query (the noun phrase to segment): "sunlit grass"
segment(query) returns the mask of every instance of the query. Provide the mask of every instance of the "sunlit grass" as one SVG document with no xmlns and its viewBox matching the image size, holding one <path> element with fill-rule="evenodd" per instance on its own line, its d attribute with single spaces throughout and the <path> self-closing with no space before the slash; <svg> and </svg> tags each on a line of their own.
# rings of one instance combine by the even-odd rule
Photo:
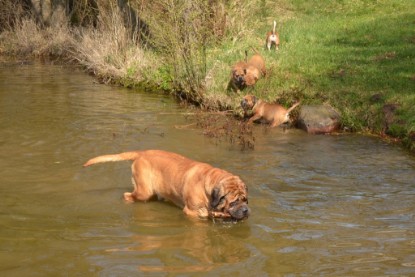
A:
<svg viewBox="0 0 415 277">
<path fill-rule="evenodd" d="M 219 68 L 215 77 L 216 86 L 211 89 L 212 94 L 223 90 L 224 84 L 229 76 L 229 66 L 237 60 L 243 58 L 243 50 L 253 46 L 259 49 L 266 59 L 269 75 L 257 83 L 254 93 L 268 100 L 292 101 L 292 98 L 302 98 L 303 103 L 328 103 L 341 112 L 344 126 L 358 131 L 368 129 L 380 133 L 384 127 L 381 119 L 383 104 L 398 104 L 397 116 L 401 126 L 408 134 L 415 129 L 415 21 L 415 2 L 402 0 L 384 1 L 299 1 L 285 1 L 281 4 L 291 15 L 279 21 L 281 41 L 281 50 L 277 53 L 264 51 L 264 38 L 266 31 L 270 28 L 272 20 L 264 21 L 252 21 L 255 25 L 250 27 L 258 31 L 252 36 L 242 39 L 235 44 L 225 43 L 220 51 L 215 48 L 213 56 L 220 57 L 216 64 Z M 276 15 L 277 20 L 282 19 Z"/>
</svg>

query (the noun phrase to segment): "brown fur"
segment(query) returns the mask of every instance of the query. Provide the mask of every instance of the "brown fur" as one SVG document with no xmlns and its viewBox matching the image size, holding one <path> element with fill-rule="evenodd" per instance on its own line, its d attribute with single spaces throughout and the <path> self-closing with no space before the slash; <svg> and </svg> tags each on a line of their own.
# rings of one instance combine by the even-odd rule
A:
<svg viewBox="0 0 415 277">
<path fill-rule="evenodd" d="M 239 62 L 232 66 L 231 74 L 231 78 L 230 85 L 232 89 L 237 90 L 241 90 L 245 88 L 246 86 L 245 80 L 245 76 L 247 73 L 247 63 L 243 61 L 239 61 Z"/>
<path fill-rule="evenodd" d="M 121 153 L 119 154 L 99 156 L 90 160 L 83 165 L 86 167 L 98 163 L 117 161 L 132 160 L 132 180 L 134 188 L 132 193 L 128 192 L 124 193 L 124 198 L 127 202 L 142 201 L 146 201 L 156 197 L 168 200 L 182 208 L 185 214 L 194 217 L 232 218 L 238 220 L 247 218 L 249 214 L 247 195 L 247 187 L 239 177 L 219 168 L 215 168 L 208 164 L 194 161 L 174 153 L 158 150 L 147 150 Z"/>
<path fill-rule="evenodd" d="M 254 86 L 259 79 L 266 74 L 265 62 L 261 55 L 256 52 L 247 62 L 241 61 L 237 62 L 232 68 L 231 75 L 231 79 L 230 84 L 234 90 L 242 90 L 247 87 Z"/>
<path fill-rule="evenodd" d="M 260 54 L 256 53 L 248 60 L 248 67 L 251 66 L 255 68 L 261 75 L 261 76 L 265 76 L 266 74 L 265 62 L 263 58 Z"/>
<path fill-rule="evenodd" d="M 289 115 L 292 110 L 300 104 L 300 102 L 295 103 L 294 105 L 287 110 L 282 106 L 278 104 L 273 104 L 267 103 L 259 99 L 252 95 L 246 95 L 241 102 L 241 105 L 245 112 L 252 109 L 253 115 L 249 120 L 248 124 L 260 119 L 263 119 L 270 124 L 270 127 L 275 127 L 287 122 L 289 122 Z"/>
</svg>

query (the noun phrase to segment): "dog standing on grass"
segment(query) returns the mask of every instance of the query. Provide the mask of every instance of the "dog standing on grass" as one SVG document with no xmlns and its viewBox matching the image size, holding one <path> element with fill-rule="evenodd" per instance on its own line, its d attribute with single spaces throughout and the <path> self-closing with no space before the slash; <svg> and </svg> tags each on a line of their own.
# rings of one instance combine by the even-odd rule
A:
<svg viewBox="0 0 415 277">
<path fill-rule="evenodd" d="M 231 73 L 231 79 L 228 88 L 232 88 L 235 91 L 239 92 L 247 87 L 251 87 L 255 85 L 258 80 L 266 74 L 265 62 L 262 56 L 256 51 L 254 55 L 248 60 L 248 54 L 245 50 L 245 61 L 239 61 L 232 66 Z"/>
<path fill-rule="evenodd" d="M 266 36 L 266 45 L 269 51 L 271 50 L 272 45 L 275 45 L 275 49 L 276 51 L 279 50 L 280 41 L 278 32 L 276 32 L 276 21 L 274 21 L 273 27 L 272 31 L 267 33 Z"/>
<path fill-rule="evenodd" d="M 271 104 L 261 100 L 252 95 L 246 95 L 241 102 L 241 105 L 246 114 L 250 109 L 253 113 L 253 115 L 248 121 L 248 125 L 255 121 L 260 119 L 264 119 L 268 123 L 270 124 L 270 127 L 276 127 L 282 124 L 290 121 L 289 115 L 292 110 L 298 106 L 301 102 L 297 102 L 288 109 L 286 109 L 282 106 L 278 104 Z"/>
<path fill-rule="evenodd" d="M 262 56 L 255 50 L 255 54 L 248 60 L 247 65 L 245 78 L 245 82 L 246 86 L 251 86 L 255 85 L 258 80 L 262 77 L 266 75 L 265 61 L 264 60 Z M 246 52 L 246 58 L 248 55 L 246 50 Z"/>
</svg>

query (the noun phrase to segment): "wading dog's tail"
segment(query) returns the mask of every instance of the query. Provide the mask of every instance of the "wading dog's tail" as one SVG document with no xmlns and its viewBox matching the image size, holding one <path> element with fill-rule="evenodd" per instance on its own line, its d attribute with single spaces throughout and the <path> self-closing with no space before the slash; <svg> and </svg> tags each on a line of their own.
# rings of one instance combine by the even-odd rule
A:
<svg viewBox="0 0 415 277">
<path fill-rule="evenodd" d="M 274 19 L 273 25 L 273 29 L 272 34 L 275 35 L 276 27 L 276 22 Z"/>
<path fill-rule="evenodd" d="M 290 122 L 290 112 L 300 104 L 300 101 L 298 101 L 298 102 L 294 104 L 289 108 L 285 114 L 284 120 L 281 122 L 284 123 Z"/>
<path fill-rule="evenodd" d="M 287 115 L 302 102 L 298 101 L 297 103 L 293 104 L 294 105 L 290 107 L 287 111 Z"/>
<path fill-rule="evenodd" d="M 112 162 L 130 160 L 134 160 L 140 155 L 140 151 L 135 151 L 131 152 L 126 152 L 117 154 L 109 155 L 104 155 L 93 158 L 87 161 L 83 166 L 84 167 L 85 167 L 98 163 Z"/>
</svg>

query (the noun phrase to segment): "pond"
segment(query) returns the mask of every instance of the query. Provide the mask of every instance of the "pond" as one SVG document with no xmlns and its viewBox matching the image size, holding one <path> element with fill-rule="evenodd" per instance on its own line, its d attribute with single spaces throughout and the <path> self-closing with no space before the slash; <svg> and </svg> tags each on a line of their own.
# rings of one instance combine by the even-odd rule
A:
<svg viewBox="0 0 415 277">
<path fill-rule="evenodd" d="M 371 137 L 357 135 L 313 136 L 298 130 L 277 128 L 270 130 L 255 125 L 255 149 L 242 151 L 225 140 L 218 142 L 203 135 L 203 130 L 192 125 L 195 119 L 191 111 L 180 106 L 170 96 L 153 94 L 99 84 L 90 76 L 71 67 L 47 64 L 6 62 L 0 62 L 0 262 L 0 273 L 4 276 L 86 275 L 97 276 L 314 276 L 383 276 L 388 275 L 415 276 L 415 158 L 400 148 Z M 122 193 L 132 190 L 130 162 L 109 163 L 83 168 L 82 164 L 94 156 L 143 149 L 161 149 L 178 153 L 198 161 L 206 162 L 240 176 L 248 186 L 251 215 L 247 220 L 236 223 L 188 219 L 179 208 L 166 202 L 124 203 Z"/>
</svg>

